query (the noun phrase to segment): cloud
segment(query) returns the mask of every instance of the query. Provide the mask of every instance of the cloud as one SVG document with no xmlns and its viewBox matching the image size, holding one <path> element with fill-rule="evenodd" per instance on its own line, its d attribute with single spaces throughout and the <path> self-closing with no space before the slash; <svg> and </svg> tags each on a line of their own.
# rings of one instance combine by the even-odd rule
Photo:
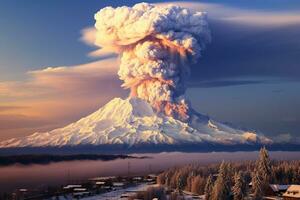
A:
<svg viewBox="0 0 300 200">
<path fill-rule="evenodd" d="M 50 67 L 40 70 L 27 72 L 33 78 L 30 80 L 30 84 L 35 86 L 42 87 L 53 88 L 57 90 L 72 91 L 86 91 L 92 89 L 96 89 L 100 87 L 100 83 L 97 85 L 98 81 L 109 80 L 116 77 L 118 66 L 116 59 L 110 58 L 112 59 L 106 59 L 76 66 L 64 67 Z"/>
<path fill-rule="evenodd" d="M 297 135 L 292 135 L 289 133 L 281 133 L 283 134 L 279 134 L 274 137 L 273 136 L 273 141 L 276 143 L 284 144 L 285 143 L 300 144 L 300 137 Z"/>
<path fill-rule="evenodd" d="M 171 4 L 169 3 L 183 6 L 193 10 L 204 10 L 209 13 L 209 18 L 216 20 L 220 20 L 237 23 L 245 25 L 245 24 L 255 26 L 262 26 L 265 28 L 269 27 L 291 25 L 296 24 L 300 24 L 300 16 L 299 12 L 269 11 L 265 11 L 250 9 L 246 9 L 227 6 L 221 4 L 213 3 L 186 2 L 169 2 L 165 3 L 160 3 L 160 5 Z"/>
<path fill-rule="evenodd" d="M 232 7 L 214 3 L 182 2 L 165 2 L 158 5 L 175 4 L 194 10 L 207 11 L 209 23 L 212 34 L 212 42 L 204 53 L 203 57 L 199 63 L 191 68 L 193 71 L 191 81 L 195 87 L 197 82 L 207 81 L 240 77 L 258 76 L 265 77 L 282 77 L 286 78 L 299 79 L 300 75 L 300 69 L 298 66 L 298 59 L 300 55 L 300 40 L 298 39 L 300 32 L 300 12 L 265 11 Z M 91 35 L 95 33 L 92 27 L 83 32 L 82 38 L 90 38 L 89 42 L 92 43 L 96 37 Z M 99 57 L 107 56 L 108 50 L 99 50 Z M 89 54 L 97 56 L 97 50 Z"/>
<path fill-rule="evenodd" d="M 189 83 L 188 87 L 191 88 L 195 88 L 193 87 L 200 88 L 205 88 L 220 87 L 233 86 L 238 85 L 242 85 L 257 84 L 266 83 L 266 81 L 264 80 L 237 80 L 232 79 L 228 80 L 219 80 L 203 81 L 199 81 L 194 83 L 192 82 Z"/>
<path fill-rule="evenodd" d="M 78 119 L 84 115 L 89 113 L 100 107 L 112 98 L 119 96 L 126 96 L 127 91 L 120 88 L 121 83 L 117 77 L 117 60 L 112 58 L 75 66 L 48 67 L 40 70 L 27 72 L 27 79 L 23 81 L 9 82 L 0 82 L 0 96 L 1 100 L 0 107 L 1 116 L 0 117 L 0 140 L 4 137 L 8 138 L 17 135 L 30 134 L 32 130 L 44 130 L 48 128 L 53 128 L 59 125 L 64 125 Z M 10 126 L 14 124 L 18 124 L 18 126 Z"/>
<path fill-rule="evenodd" d="M 5 112 L 15 110 L 22 109 L 25 107 L 23 106 L 0 106 L 0 113 L 4 113 Z"/>
<path fill-rule="evenodd" d="M 110 80 L 117 77 L 116 73 L 118 68 L 117 61 L 116 59 L 107 59 L 80 65 L 74 66 L 49 67 L 39 70 L 33 71 L 29 71 L 27 79 L 25 81 L 7 82 L 1 82 L 0 85 L 1 97 L 27 97 L 40 95 L 44 95 L 45 93 L 66 91 L 79 92 L 93 90 L 101 88 L 101 83 L 103 83 L 103 80 Z"/>
<path fill-rule="evenodd" d="M 95 44 L 96 38 L 96 29 L 93 27 L 87 27 L 81 30 L 81 34 L 80 41 L 88 45 L 96 48 L 96 49 L 88 53 L 88 56 L 92 58 L 104 59 L 107 58 L 116 57 L 117 54 L 114 51 L 97 47 Z"/>
<path fill-rule="evenodd" d="M 86 44 L 91 46 L 95 46 L 96 34 L 96 29 L 93 27 L 86 27 L 81 30 L 81 34 L 80 41 L 84 42 Z"/>
</svg>

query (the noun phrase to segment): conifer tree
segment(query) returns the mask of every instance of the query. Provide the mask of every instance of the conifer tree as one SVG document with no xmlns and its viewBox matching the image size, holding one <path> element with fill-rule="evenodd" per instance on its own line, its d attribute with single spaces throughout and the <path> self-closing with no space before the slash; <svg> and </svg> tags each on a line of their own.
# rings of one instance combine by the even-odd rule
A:
<svg viewBox="0 0 300 200">
<path fill-rule="evenodd" d="M 213 189 L 212 200 L 226 200 L 230 199 L 231 186 L 231 182 L 230 171 L 229 172 L 230 166 L 223 161 L 220 166 L 217 180 L 215 182 Z"/>
<path fill-rule="evenodd" d="M 235 200 L 243 200 L 245 198 L 246 194 L 246 186 L 245 182 L 244 177 L 241 171 L 240 172 L 235 174 L 234 179 L 234 183 L 235 181 L 233 188 L 232 188 L 234 199 Z"/>
<path fill-rule="evenodd" d="M 208 179 L 207 180 L 207 184 L 206 182 L 204 194 L 205 196 L 205 200 L 211 200 L 212 193 L 213 189 L 213 179 L 212 175 L 209 175 Z"/>
<path fill-rule="evenodd" d="M 180 194 L 181 194 L 182 191 L 184 187 L 183 177 L 179 177 L 178 180 L 177 188 Z"/>
<path fill-rule="evenodd" d="M 253 199 L 255 200 L 259 200 L 263 199 L 264 193 L 265 195 L 266 190 L 269 186 L 270 181 L 271 177 L 271 168 L 270 159 L 268 153 L 268 152 L 264 146 L 263 149 L 262 147 L 259 154 L 259 158 L 256 162 L 254 171 L 252 179 L 253 195 Z"/>
</svg>

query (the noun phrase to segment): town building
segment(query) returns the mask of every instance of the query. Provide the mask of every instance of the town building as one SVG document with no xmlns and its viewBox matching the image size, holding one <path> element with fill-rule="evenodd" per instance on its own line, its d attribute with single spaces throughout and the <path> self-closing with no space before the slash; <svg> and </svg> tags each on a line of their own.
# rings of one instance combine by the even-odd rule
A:
<svg viewBox="0 0 300 200">
<path fill-rule="evenodd" d="M 283 195 L 283 199 L 286 200 L 300 200 L 300 185 L 291 185 Z"/>
</svg>

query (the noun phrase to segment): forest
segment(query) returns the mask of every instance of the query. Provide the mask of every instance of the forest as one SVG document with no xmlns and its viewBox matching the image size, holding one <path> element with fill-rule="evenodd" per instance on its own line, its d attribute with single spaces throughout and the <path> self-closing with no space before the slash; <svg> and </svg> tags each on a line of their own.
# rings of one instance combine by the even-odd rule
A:
<svg viewBox="0 0 300 200">
<path fill-rule="evenodd" d="M 256 161 L 238 162 L 231 163 L 223 161 L 221 164 L 212 164 L 208 165 L 198 164 L 191 164 L 181 167 L 176 167 L 166 170 L 159 175 L 157 180 L 159 184 L 177 191 L 188 191 L 196 194 L 205 195 L 205 199 L 210 200 L 224 200 L 228 199 L 241 200 L 251 197 L 251 199 L 258 200 L 267 195 L 269 184 L 279 184 L 283 185 L 300 184 L 300 161 L 283 161 L 271 160 L 268 152 L 266 148 L 262 148 L 259 153 L 259 157 Z"/>
</svg>

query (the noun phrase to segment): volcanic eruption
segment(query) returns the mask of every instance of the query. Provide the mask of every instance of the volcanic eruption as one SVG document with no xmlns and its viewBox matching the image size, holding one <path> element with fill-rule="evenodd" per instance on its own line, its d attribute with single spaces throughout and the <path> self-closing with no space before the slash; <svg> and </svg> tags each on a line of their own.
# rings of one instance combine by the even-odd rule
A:
<svg viewBox="0 0 300 200">
<path fill-rule="evenodd" d="M 178 146 L 194 146 L 198 148 L 210 144 L 214 145 L 268 144 L 273 141 L 253 131 L 245 131 L 216 121 L 193 110 L 185 98 L 186 83 L 190 73 L 190 65 L 198 61 L 205 46 L 210 40 L 210 31 L 208 27 L 206 12 L 194 12 L 175 5 L 161 6 L 144 3 L 140 3 L 130 7 L 104 8 L 95 14 L 96 39 L 94 43 L 107 52 L 114 52 L 119 54 L 120 65 L 118 75 L 123 82 L 123 87 L 130 89 L 130 96 L 126 99 L 115 98 L 95 112 L 67 126 L 43 133 L 38 132 L 23 138 L 15 138 L 0 142 L 0 147 L 4 148 L 21 147 L 54 147 L 86 145 L 111 147 L 115 145 L 125 147 L 133 147 L 145 149 L 148 144 L 151 148 L 155 145 L 173 147 L 176 151 Z"/>
<path fill-rule="evenodd" d="M 205 47 L 206 43 L 210 41 L 210 33 L 205 12 L 192 12 L 188 9 L 173 5 L 163 6 L 158 6 L 145 3 L 141 3 L 130 7 L 116 7 L 118 8 L 106 7 L 95 14 L 97 34 L 95 43 L 102 48 L 118 53 L 120 56 L 120 67 L 118 73 L 120 79 L 124 81 L 122 86 L 131 90 L 130 97 L 137 97 L 146 100 L 157 111 L 184 121 L 188 119 L 189 115 L 189 106 L 185 97 L 186 83 L 190 72 L 189 65 L 198 61 L 202 51 Z"/>
</svg>

